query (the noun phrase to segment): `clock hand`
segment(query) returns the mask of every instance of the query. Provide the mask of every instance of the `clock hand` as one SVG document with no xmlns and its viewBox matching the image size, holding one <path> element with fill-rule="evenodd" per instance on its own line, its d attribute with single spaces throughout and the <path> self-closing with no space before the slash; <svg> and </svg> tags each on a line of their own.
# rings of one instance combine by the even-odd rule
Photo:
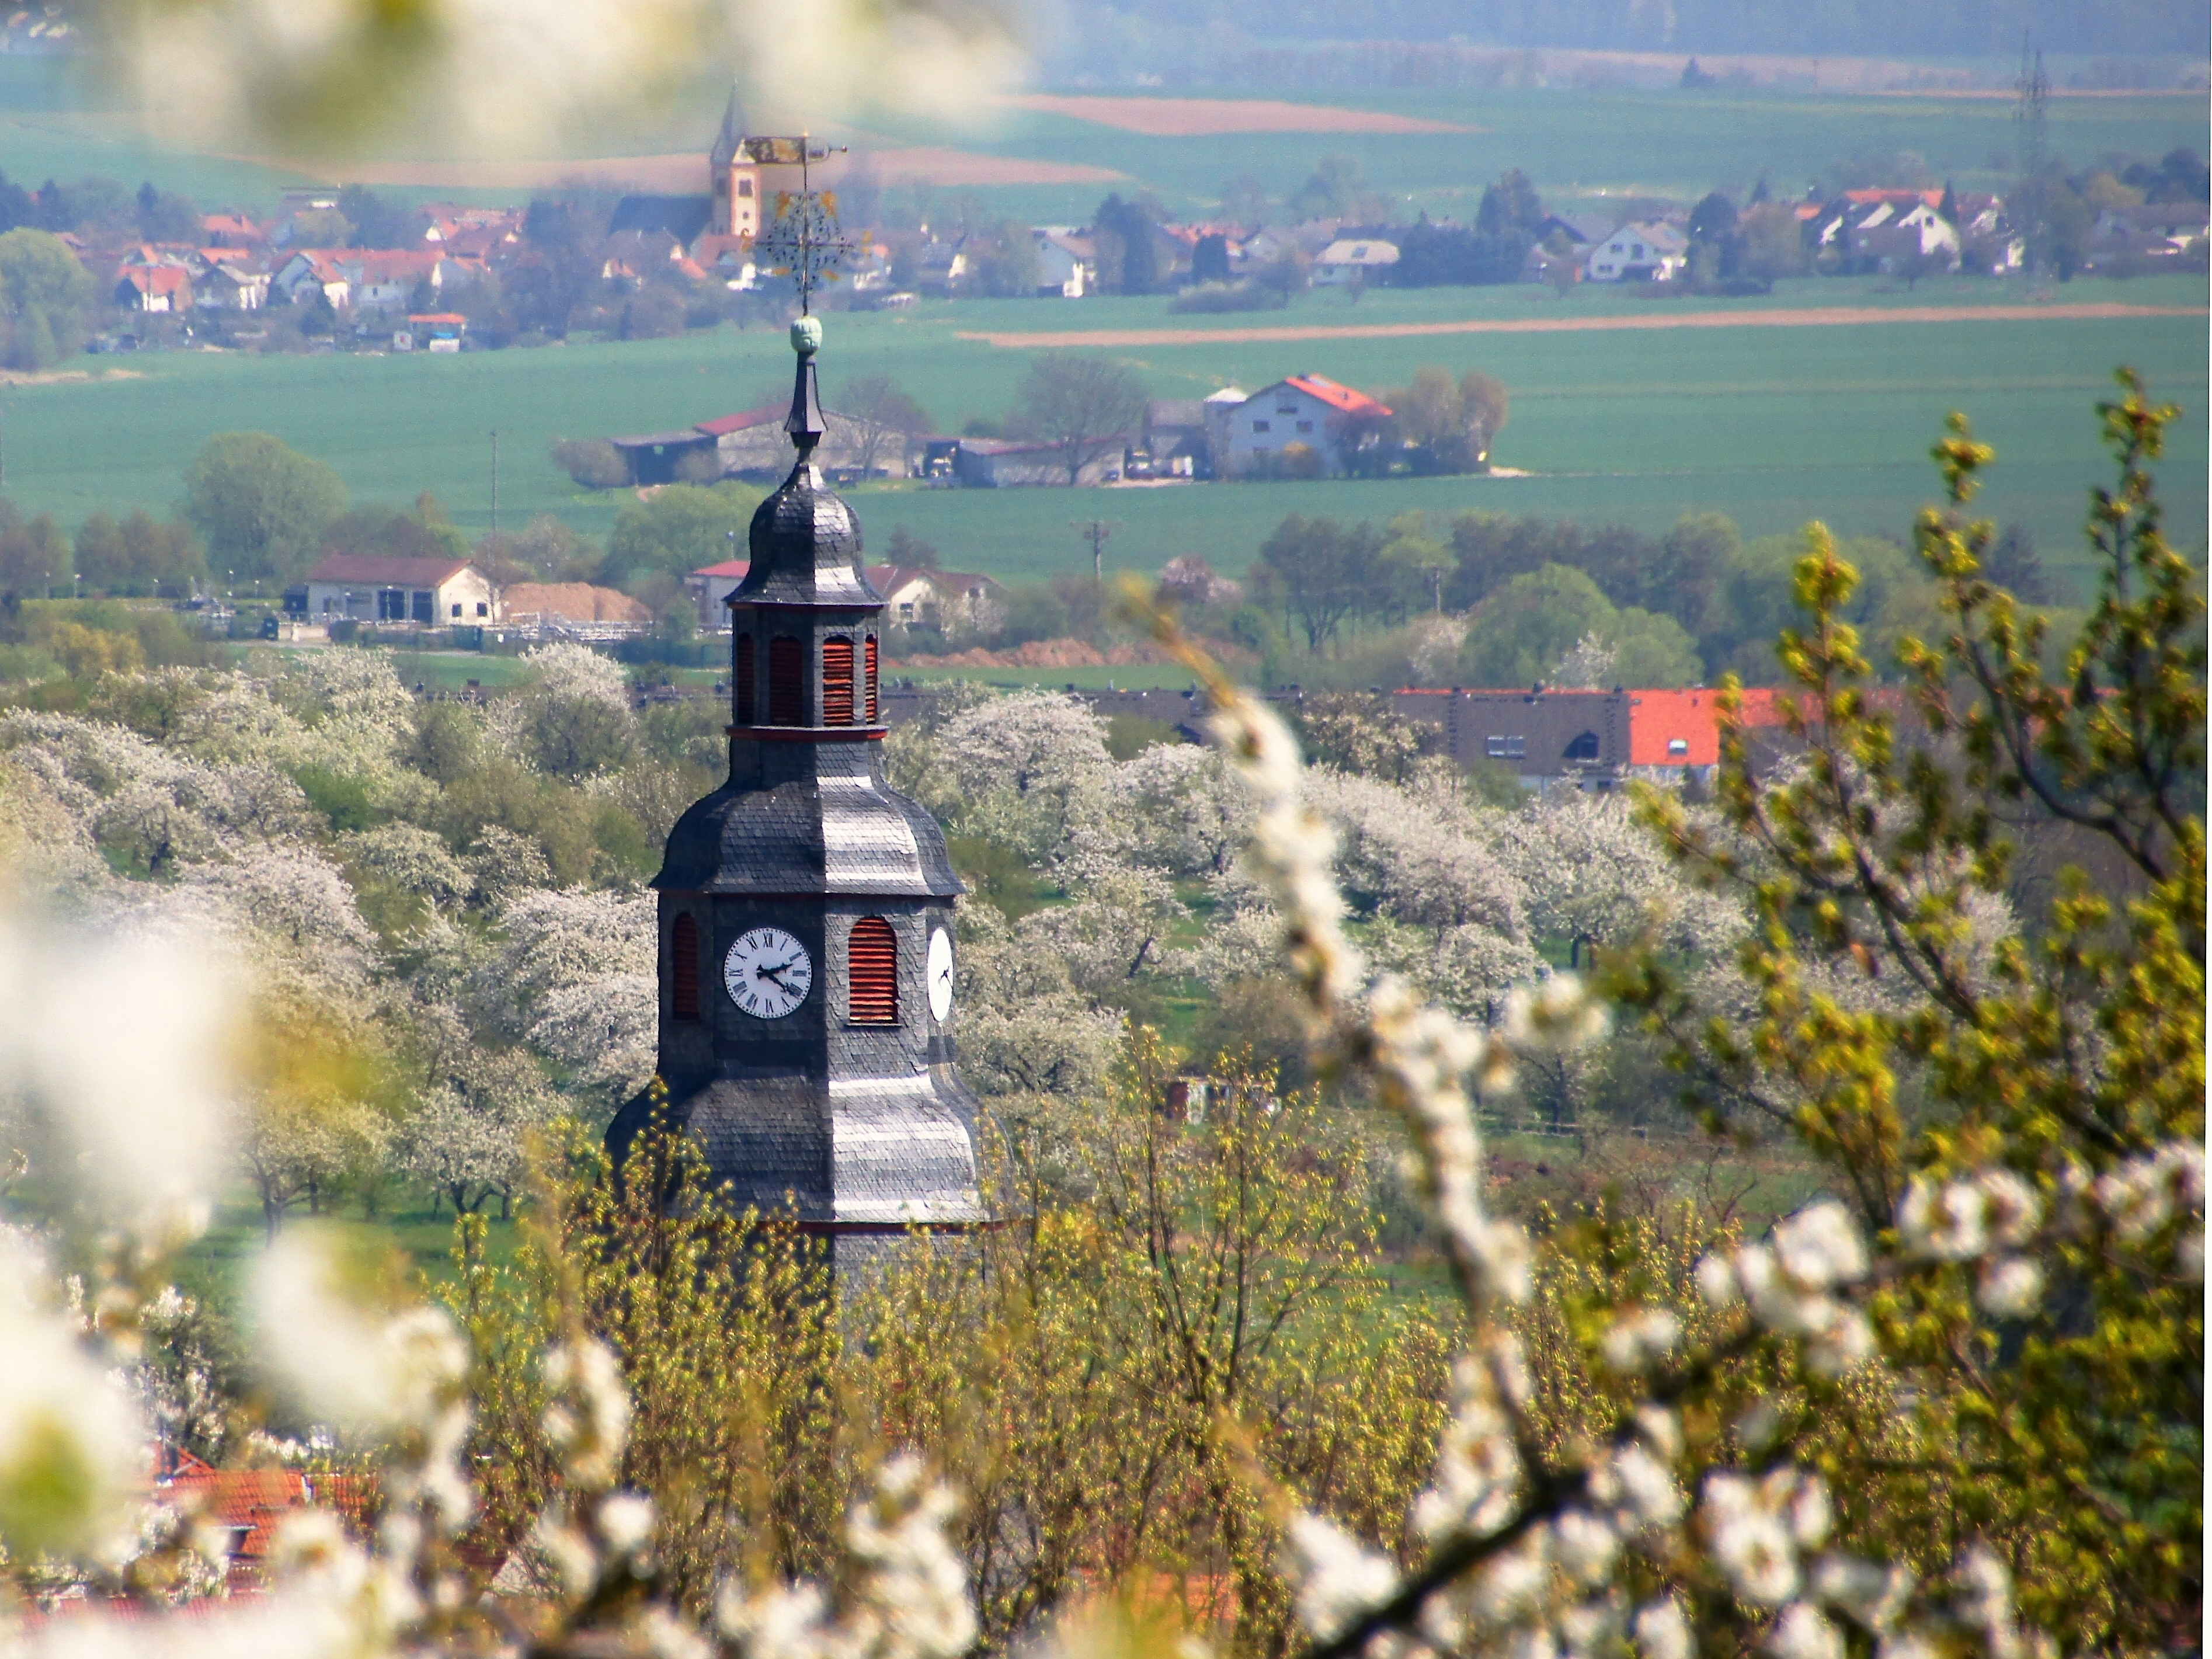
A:
<svg viewBox="0 0 2212 1659">
<path fill-rule="evenodd" d="M 755 969 L 756 976 L 768 981 L 785 988 L 781 976 L 795 964 L 792 961 L 772 966 L 757 965 Z"/>
</svg>

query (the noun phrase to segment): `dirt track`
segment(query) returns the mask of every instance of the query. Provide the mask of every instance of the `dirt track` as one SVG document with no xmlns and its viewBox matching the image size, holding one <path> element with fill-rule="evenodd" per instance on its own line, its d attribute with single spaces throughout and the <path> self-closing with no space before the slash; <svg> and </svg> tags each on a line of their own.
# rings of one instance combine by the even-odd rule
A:
<svg viewBox="0 0 2212 1659">
<path fill-rule="evenodd" d="M 1189 137 L 1249 132 L 1426 134 L 1474 132 L 1481 129 L 1443 121 L 1340 107 L 1266 100 L 1015 94 L 994 101 L 1036 112 L 1059 114 L 1146 136 Z"/>
<path fill-rule="evenodd" d="M 2033 305 L 1803 307 L 1778 310 L 1655 312 L 1644 314 L 1301 326 L 1290 325 L 1224 328 L 1106 330 L 1060 332 L 960 332 L 957 337 L 1004 348 L 1140 347 L 1218 343 L 1288 342 L 1492 333 L 1540 333 L 1703 328 L 1812 327 L 1871 324 L 2076 320 L 2206 316 L 2203 307 L 2142 306 L 2109 302 Z"/>
<path fill-rule="evenodd" d="M 452 189 L 485 188 L 536 189 L 577 180 L 678 192 L 705 189 L 708 180 L 703 155 L 683 154 L 588 159 L 453 161 L 390 161 L 350 163 L 343 171 L 343 182 Z M 862 158 L 883 182 L 925 181 L 948 188 L 1009 185 L 1112 184 L 1125 177 L 1115 170 L 1086 164 L 1040 161 L 933 147 L 869 149 Z M 816 169 L 816 177 L 835 185 L 843 175 L 853 158 L 839 157 Z M 286 167 L 319 176 L 306 165 L 258 156 L 236 159 Z"/>
</svg>

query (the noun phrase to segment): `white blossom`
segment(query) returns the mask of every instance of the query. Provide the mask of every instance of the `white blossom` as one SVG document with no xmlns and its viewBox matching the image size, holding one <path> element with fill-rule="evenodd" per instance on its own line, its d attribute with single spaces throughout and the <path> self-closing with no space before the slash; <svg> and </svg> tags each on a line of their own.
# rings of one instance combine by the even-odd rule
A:
<svg viewBox="0 0 2212 1659">
<path fill-rule="evenodd" d="M 1799 1601 L 1784 1608 L 1768 1632 L 1765 1642 L 1765 1650 L 1778 1659 L 1843 1659 L 1844 1645 L 1841 1632 L 1813 1604 Z"/>
<path fill-rule="evenodd" d="M 280 1234 L 257 1264 L 253 1273 L 259 1355 L 309 1407 L 343 1425 L 381 1431 L 428 1423 L 469 1363 L 466 1346 L 443 1311 L 423 1306 L 386 1314 L 367 1308 L 346 1290 L 346 1267 L 333 1243 L 315 1229 L 303 1226 Z"/>
<path fill-rule="evenodd" d="M 1692 1659 L 1696 1650 L 1686 1617 L 1679 1601 L 1672 1596 L 1640 1607 L 1632 1621 L 1632 1632 L 1643 1659 Z"/>
<path fill-rule="evenodd" d="M 1616 1317 L 1601 1337 L 1599 1349 L 1608 1368 L 1622 1375 L 1639 1375 L 1669 1356 L 1680 1336 L 1680 1320 L 1664 1310 L 1641 1308 L 1631 1310 Z"/>
<path fill-rule="evenodd" d="M 2041 1301 L 2044 1282 L 2042 1269 L 2035 1262 L 2021 1256 L 1999 1256 L 1985 1262 L 1977 1279 L 1976 1300 L 1984 1311 L 1996 1318 L 2019 1319 L 2032 1314 Z"/>
<path fill-rule="evenodd" d="M 1339 1634 L 1363 1613 L 1386 1600 L 1395 1590 L 1400 1578 L 1395 1565 L 1386 1557 L 1365 1547 L 1334 1524 L 1309 1512 L 1294 1514 L 1285 1530 L 1285 1570 L 1297 1586 L 1296 1606 L 1301 1626 L 1313 1637 L 1325 1642 Z"/>
<path fill-rule="evenodd" d="M 1807 1576 L 1812 1594 L 1847 1614 L 1863 1628 L 1878 1634 L 1887 1632 L 1902 1611 L 1913 1589 L 1913 1577 L 1901 1566 L 1833 1553 L 1822 1555 L 1811 1564 Z"/>
</svg>

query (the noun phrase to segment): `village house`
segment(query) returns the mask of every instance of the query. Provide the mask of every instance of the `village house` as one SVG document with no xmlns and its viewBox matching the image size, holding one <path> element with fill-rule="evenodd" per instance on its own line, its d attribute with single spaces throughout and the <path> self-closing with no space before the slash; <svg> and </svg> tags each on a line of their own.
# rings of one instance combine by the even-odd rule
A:
<svg viewBox="0 0 2212 1659">
<path fill-rule="evenodd" d="M 192 307 L 194 300 L 190 271 L 180 264 L 126 264 L 120 270 L 112 301 L 119 307 L 148 313 L 180 313 Z"/>
<path fill-rule="evenodd" d="M 1387 419 L 1391 410 L 1373 398 L 1318 374 L 1292 376 L 1259 391 L 1233 406 L 1225 419 L 1226 443 L 1217 453 L 1217 464 L 1228 476 L 1239 477 L 1283 465 L 1283 452 L 1298 447 L 1315 453 L 1320 471 L 1336 476 L 1346 470 L 1342 434 L 1346 423 Z"/>
<path fill-rule="evenodd" d="M 796 453 L 783 427 L 788 407 L 779 404 L 709 419 L 686 428 L 612 438 L 609 441 L 625 463 L 630 484 L 647 485 L 680 482 L 703 483 L 724 477 L 780 482 L 794 463 Z M 825 409 L 825 435 L 815 452 L 816 464 L 830 475 L 842 480 L 872 477 L 903 477 L 909 475 L 905 434 Z"/>
<path fill-rule="evenodd" d="M 1316 258 L 1310 271 L 1315 286 L 1358 287 L 1378 285 L 1401 258 L 1399 246 L 1377 238 L 1334 240 Z"/>
<path fill-rule="evenodd" d="M 194 288 L 194 304 L 204 308 L 245 312 L 260 309 L 265 302 L 270 282 L 269 273 L 250 270 L 228 260 L 211 260 Z"/>
<path fill-rule="evenodd" d="M 1890 273 L 1916 269 L 1916 262 L 1937 264 L 1946 270 L 1957 268 L 1961 243 L 1958 229 L 1942 216 L 1936 204 L 1923 200 L 1905 204 L 1884 200 L 1860 211 L 1849 231 L 1849 262 L 1853 269 Z"/>
<path fill-rule="evenodd" d="M 1586 279 L 1596 282 L 1671 281 L 1681 272 L 1687 262 L 1688 241 L 1683 229 L 1661 220 L 1626 223 L 1589 251 L 1584 268 Z"/>
<path fill-rule="evenodd" d="M 1083 298 L 1096 284 L 1097 257 L 1095 241 L 1066 227 L 1033 227 L 1031 234 L 1037 260 L 1039 279 L 1036 292 L 1040 297 Z"/>
<path fill-rule="evenodd" d="M 252 249 L 265 246 L 269 240 L 267 228 L 242 216 L 235 214 L 210 214 L 204 216 L 202 222 L 202 241 L 210 246 L 230 248 Z"/>
<path fill-rule="evenodd" d="M 297 618 L 321 622 L 343 620 L 438 627 L 504 620 L 499 594 L 486 577 L 468 560 L 432 559 L 357 554 L 326 555 L 299 584 L 285 592 L 284 609 Z"/>
<path fill-rule="evenodd" d="M 922 476 L 950 479 L 970 488 L 1045 487 L 1070 483 L 1064 452 L 1057 445 L 1028 441 L 963 437 L 927 439 L 922 447 Z M 1078 485 L 1092 486 L 1113 481 L 1119 477 L 1121 444 L 1117 436 L 1109 449 L 1102 441 L 1100 453 L 1082 460 L 1074 480 Z"/>
<path fill-rule="evenodd" d="M 868 581 L 884 599 L 886 619 L 894 624 L 943 628 L 948 621 L 975 627 L 985 623 L 1001 589 L 996 580 L 981 574 L 885 564 L 865 567 Z M 742 581 L 750 565 L 746 559 L 733 559 L 700 568 L 685 580 L 697 605 L 701 627 L 719 629 L 729 627 L 726 599 Z"/>
<path fill-rule="evenodd" d="M 333 309 L 343 309 L 351 302 L 352 283 L 338 263 L 338 252 L 302 249 L 293 252 L 271 276 L 270 286 L 293 304 L 303 303 L 312 292 L 319 289 Z"/>
<path fill-rule="evenodd" d="M 334 258 L 350 283 L 350 299 L 356 307 L 388 307 L 410 304 L 419 286 L 426 283 L 434 294 L 441 291 L 456 274 L 455 269 L 441 252 L 434 249 L 349 250 Z"/>
<path fill-rule="evenodd" d="M 1721 758 L 1717 708 L 1711 690 L 1559 690 L 1539 685 L 1524 690 L 1401 689 L 1390 695 L 1391 706 L 1402 716 L 1443 728 L 1447 750 L 1463 766 L 1480 761 L 1511 770 L 1523 788 L 1540 790 L 1561 786 L 1607 791 L 1631 779 L 1668 784 L 1711 781 Z M 1751 689 L 1741 692 L 1741 719 L 1757 729 L 1780 723 L 1774 690 Z"/>
</svg>

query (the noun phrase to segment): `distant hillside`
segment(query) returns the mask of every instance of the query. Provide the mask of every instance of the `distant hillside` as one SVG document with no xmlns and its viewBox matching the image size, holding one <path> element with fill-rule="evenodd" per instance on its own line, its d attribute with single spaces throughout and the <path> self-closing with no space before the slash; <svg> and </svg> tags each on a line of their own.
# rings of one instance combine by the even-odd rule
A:
<svg viewBox="0 0 2212 1659">
<path fill-rule="evenodd" d="M 1353 11 L 1333 0 L 1121 0 L 1113 5 L 1067 5 L 1048 46 L 1054 70 L 1070 78 L 1157 81 L 1169 84 L 1349 83 L 1370 74 L 1381 84 L 1466 84 L 1480 77 L 1482 53 L 1390 53 L 1389 43 L 1613 52 L 2017 61 L 2024 32 L 2047 54 L 2082 59 L 2075 74 L 2084 85 L 2131 79 L 2113 60 L 2203 59 L 2212 49 L 2212 7 L 2204 0 L 1802 0 L 1802 3 L 1757 5 L 1740 0 L 1374 0 Z"/>
</svg>

